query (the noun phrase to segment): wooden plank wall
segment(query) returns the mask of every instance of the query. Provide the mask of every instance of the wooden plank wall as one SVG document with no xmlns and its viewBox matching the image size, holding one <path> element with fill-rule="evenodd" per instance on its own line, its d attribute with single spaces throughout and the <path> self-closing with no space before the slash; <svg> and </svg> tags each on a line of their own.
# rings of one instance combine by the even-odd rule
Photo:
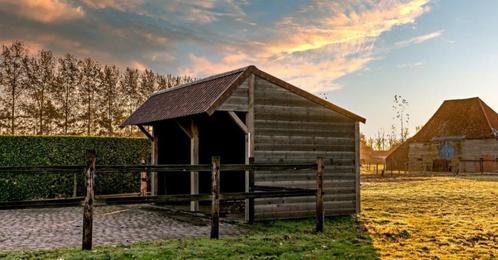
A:
<svg viewBox="0 0 498 260">
<path fill-rule="evenodd" d="M 248 79 L 246 79 L 241 85 L 236 88 L 232 94 L 217 110 L 222 111 L 246 112 L 248 111 Z"/>
<path fill-rule="evenodd" d="M 463 141 L 463 149 L 462 158 L 469 160 L 478 160 L 482 158 L 486 160 L 496 160 L 498 157 L 498 141 L 493 138 L 488 139 L 481 139 L 467 140 Z M 480 166 L 478 162 L 467 162 L 463 165 L 465 172 L 480 172 Z M 498 162 L 487 162 L 483 162 L 484 170 L 486 172 L 498 172 Z"/>
<path fill-rule="evenodd" d="M 340 215 L 356 213 L 355 146 L 355 122 L 341 115 L 263 79 L 256 76 L 255 93 L 255 163 L 276 163 L 280 162 L 297 163 L 301 162 L 305 163 L 314 162 L 319 155 L 325 158 L 324 188 L 325 194 L 325 215 Z M 315 212 L 315 197 L 298 197 L 300 198 L 256 199 L 255 219 L 294 218 L 312 216 Z M 255 176 L 255 185 L 261 185 L 302 188 L 315 188 L 315 171 L 282 173 L 256 171 Z"/>
</svg>

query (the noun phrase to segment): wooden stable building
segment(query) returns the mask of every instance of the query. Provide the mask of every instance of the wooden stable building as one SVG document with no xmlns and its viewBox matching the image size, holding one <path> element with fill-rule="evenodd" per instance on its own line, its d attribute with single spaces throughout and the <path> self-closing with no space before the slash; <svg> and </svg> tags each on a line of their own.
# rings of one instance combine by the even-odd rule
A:
<svg viewBox="0 0 498 260">
<path fill-rule="evenodd" d="M 388 170 L 394 170 L 418 172 L 494 172 L 498 171 L 498 114 L 480 99 L 475 98 L 445 101 L 422 129 L 416 134 L 391 152 L 386 159 Z"/>
<path fill-rule="evenodd" d="M 254 66 L 249 66 L 155 93 L 121 125 L 137 125 L 153 142 L 153 164 L 205 164 L 211 162 L 211 156 L 220 156 L 222 163 L 247 163 L 252 156 L 256 163 L 314 163 L 317 157 L 323 157 L 325 161 L 324 185 L 325 193 L 325 215 L 343 215 L 358 212 L 360 207 L 359 176 L 359 123 L 365 119 L 258 69 Z M 255 199 L 255 219 L 295 218 L 314 215 L 315 197 L 294 198 L 281 198 Z M 152 194 L 185 194 L 210 193 L 210 173 L 192 173 L 158 174 L 152 177 Z M 316 188 L 315 175 L 313 171 L 282 173 L 255 171 L 255 185 L 298 188 Z M 248 173 L 221 174 L 221 193 L 248 191 Z M 147 132 L 145 126 L 152 126 L 152 133 Z M 192 202 L 191 209 L 198 210 L 196 203 Z"/>
</svg>

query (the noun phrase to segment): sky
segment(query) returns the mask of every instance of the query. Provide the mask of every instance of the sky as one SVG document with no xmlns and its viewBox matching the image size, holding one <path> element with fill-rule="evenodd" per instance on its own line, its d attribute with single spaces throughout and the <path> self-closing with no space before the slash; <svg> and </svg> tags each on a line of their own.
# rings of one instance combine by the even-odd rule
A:
<svg viewBox="0 0 498 260">
<path fill-rule="evenodd" d="M 254 64 L 260 69 L 313 93 L 366 118 L 368 122 L 360 127 L 367 136 L 374 136 L 381 128 L 389 132 L 394 121 L 392 107 L 394 95 L 400 95 L 408 100 L 409 125 L 411 134 L 428 120 L 444 100 L 478 96 L 494 109 L 498 111 L 498 1 L 492 0 L 469 1 L 463 0 L 366 0 L 362 1 L 288 0 L 207 0 L 203 1 L 163 0 L 83 0 L 75 1 L 53 0 L 0 0 L 0 44 L 8 44 L 14 41 L 23 41 L 32 52 L 47 48 L 58 54 L 71 53 L 80 57 L 92 57 L 103 63 L 144 69 L 148 68 L 160 73 L 188 74 L 198 78 Z"/>
</svg>

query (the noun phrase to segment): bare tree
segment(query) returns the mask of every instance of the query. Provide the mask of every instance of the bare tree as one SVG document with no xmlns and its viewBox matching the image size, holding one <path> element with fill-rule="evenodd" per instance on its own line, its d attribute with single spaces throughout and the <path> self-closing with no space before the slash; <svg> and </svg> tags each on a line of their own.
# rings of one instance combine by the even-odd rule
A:
<svg viewBox="0 0 498 260">
<path fill-rule="evenodd" d="M 409 117 L 410 117 L 408 112 L 407 111 L 408 105 L 408 101 L 400 95 L 395 94 L 394 98 L 393 105 L 392 107 L 394 112 L 394 116 L 393 119 L 398 121 L 399 122 L 400 130 L 399 128 L 400 134 L 400 141 L 403 142 L 407 139 L 409 133 L 408 129 Z"/>
<path fill-rule="evenodd" d="M 87 135 L 92 135 L 92 130 L 95 129 L 96 113 L 96 91 L 100 88 L 101 84 L 101 70 L 100 65 L 91 59 L 87 58 L 79 63 L 81 70 L 81 83 L 79 87 L 80 99 L 80 104 L 84 109 L 81 114 L 81 118 L 83 119 L 84 128 Z"/>
<path fill-rule="evenodd" d="M 78 101 L 78 88 L 81 83 L 81 72 L 76 58 L 70 54 L 67 54 L 58 60 L 59 64 L 59 67 L 56 81 L 52 90 L 52 96 L 56 102 L 56 106 L 60 114 L 61 121 L 59 125 L 62 129 L 61 133 L 65 135 L 78 133 L 75 125 L 78 119 L 77 116 L 80 108 L 80 104 Z"/>
<path fill-rule="evenodd" d="M 27 54 L 26 48 L 24 46 L 21 42 L 15 42 L 10 46 L 2 46 L 2 54 L 1 52 L 2 59 L 0 65 L 0 78 L 1 80 L 0 85 L 2 89 L 1 92 L 0 101 L 3 105 L 1 108 L 2 115 L 9 121 L 8 126 L 10 134 L 14 135 L 16 132 L 17 123 L 16 121 L 19 117 L 18 112 L 20 105 L 20 98 L 26 85 L 26 79 L 25 72 L 23 69 L 23 61 Z"/>
<path fill-rule="evenodd" d="M 27 57 L 24 62 L 24 67 L 27 77 L 27 87 L 26 87 L 30 102 L 26 106 L 26 113 L 35 119 L 36 133 L 42 135 L 48 133 L 47 125 L 50 124 L 52 111 L 48 108 L 52 106 L 50 99 L 48 100 L 49 91 L 53 87 L 55 78 L 55 59 L 51 51 L 41 50 L 36 57 Z"/>
<path fill-rule="evenodd" d="M 101 89 L 98 101 L 99 106 L 98 117 L 98 123 L 101 129 L 101 134 L 110 135 L 110 136 L 115 135 L 115 129 L 121 122 L 124 118 L 124 112 L 123 105 L 125 104 L 119 83 L 120 73 L 119 69 L 115 66 L 108 66 L 106 65 L 103 70 L 101 82 Z"/>
</svg>

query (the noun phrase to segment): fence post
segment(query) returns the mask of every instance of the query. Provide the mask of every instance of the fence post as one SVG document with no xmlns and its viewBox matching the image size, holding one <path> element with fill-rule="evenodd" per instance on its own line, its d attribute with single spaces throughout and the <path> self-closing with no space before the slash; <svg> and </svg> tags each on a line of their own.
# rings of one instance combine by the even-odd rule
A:
<svg viewBox="0 0 498 260">
<path fill-rule="evenodd" d="M 480 158 L 479 163 L 480 161 L 480 170 L 481 174 L 484 174 L 484 162 L 483 158 Z"/>
<path fill-rule="evenodd" d="M 254 193 L 255 191 L 254 186 L 254 157 L 250 157 L 249 160 L 249 191 L 250 193 Z M 249 210 L 248 208 L 249 212 L 248 224 L 252 224 L 254 223 L 255 213 L 255 199 L 253 198 L 249 198 L 249 202 L 248 204 Z"/>
<path fill-rule="evenodd" d="M 143 158 L 141 161 L 141 165 L 144 167 L 142 171 L 140 173 L 140 196 L 146 196 L 147 194 L 147 172 L 145 166 L 145 161 Z"/>
<path fill-rule="evenodd" d="M 211 228 L 210 239 L 219 239 L 219 196 L 220 162 L 220 156 L 212 156 L 212 165 L 211 188 L 211 199 L 212 203 L 211 214 Z"/>
<path fill-rule="evenodd" d="M 323 194 L 324 196 L 323 187 L 323 175 L 324 167 L 323 158 L 319 157 L 317 160 L 316 184 L 317 189 L 316 200 L 316 232 L 323 232 L 324 218 Z"/>
<path fill-rule="evenodd" d="M 77 197 L 77 173 L 75 173 L 77 172 L 73 173 L 73 197 Z"/>
<path fill-rule="evenodd" d="M 83 222 L 82 243 L 82 250 L 92 250 L 92 240 L 93 218 L 93 211 L 94 189 L 94 179 L 96 159 L 96 154 L 95 150 L 86 150 L 86 166 L 85 170 L 86 180 L 86 196 L 84 202 Z"/>
</svg>

